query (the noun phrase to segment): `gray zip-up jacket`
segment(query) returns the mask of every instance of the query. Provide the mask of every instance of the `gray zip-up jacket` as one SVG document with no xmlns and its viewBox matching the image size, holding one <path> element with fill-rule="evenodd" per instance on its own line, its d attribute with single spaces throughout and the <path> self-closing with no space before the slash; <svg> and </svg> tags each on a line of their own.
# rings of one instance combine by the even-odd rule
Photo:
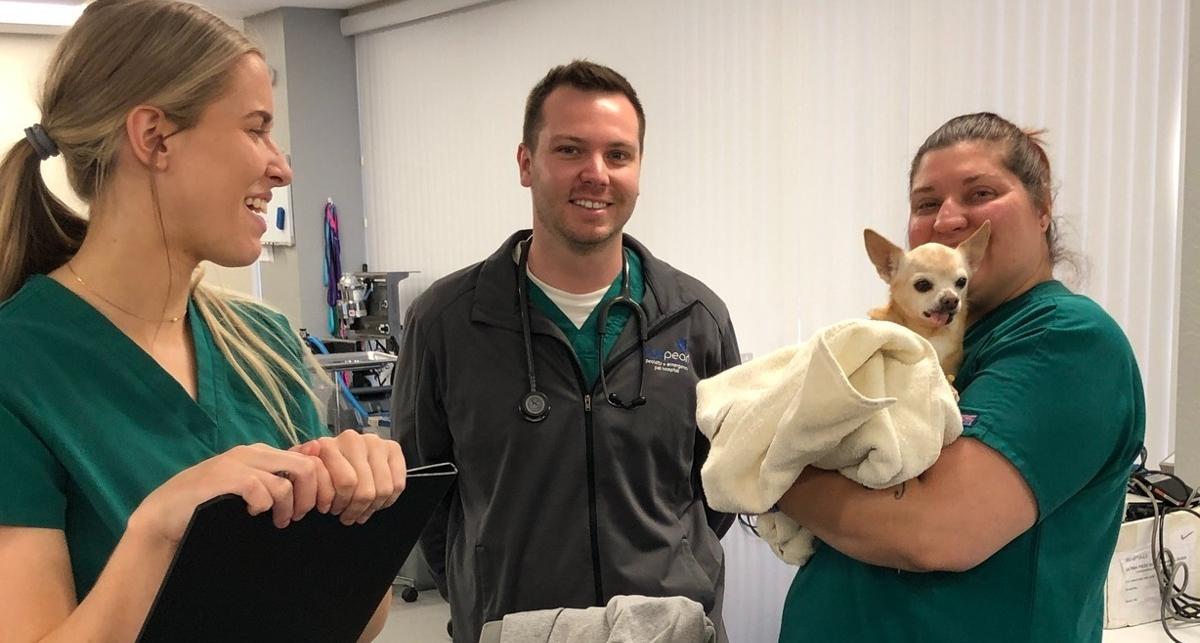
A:
<svg viewBox="0 0 1200 643">
<path fill-rule="evenodd" d="M 514 612 L 559 607 L 603 606 L 617 595 L 685 596 L 702 604 L 724 639 L 720 616 L 724 579 L 724 558 L 719 539 L 733 522 L 733 516 L 712 511 L 704 503 L 699 474 L 709 446 L 695 423 L 695 383 L 739 363 L 739 351 L 728 313 L 720 299 L 699 281 L 656 259 L 629 235 L 623 241 L 642 258 L 648 338 L 645 346 L 638 346 L 635 322 L 629 321 L 604 364 L 609 390 L 628 400 L 636 395 L 639 369 L 643 372 L 646 404 L 629 411 L 609 405 L 599 385 L 585 387 L 576 356 L 560 330 L 535 307 L 529 308 L 537 388 L 550 398 L 550 415 L 540 423 L 526 422 L 517 405 L 530 389 L 520 319 L 514 246 L 531 232 L 519 231 L 488 259 L 437 281 L 412 304 L 407 316 L 392 403 L 393 431 L 402 444 L 410 466 L 448 461 L 459 467 L 458 483 L 422 535 L 422 548 L 444 595 L 447 591 L 456 643 L 476 643 L 483 623 Z"/>
</svg>

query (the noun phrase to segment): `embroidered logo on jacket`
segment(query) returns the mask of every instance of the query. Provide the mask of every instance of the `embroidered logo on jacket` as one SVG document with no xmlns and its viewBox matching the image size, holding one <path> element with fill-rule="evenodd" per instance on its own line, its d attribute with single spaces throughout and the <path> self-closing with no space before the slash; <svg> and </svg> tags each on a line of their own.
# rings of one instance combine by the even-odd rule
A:
<svg viewBox="0 0 1200 643">
<path fill-rule="evenodd" d="M 691 356 L 688 350 L 688 342 L 686 337 L 677 339 L 672 344 L 672 349 L 664 349 L 648 346 L 644 347 L 643 351 L 646 364 L 650 366 L 652 372 L 662 372 L 674 374 L 682 373 L 691 370 Z"/>
</svg>

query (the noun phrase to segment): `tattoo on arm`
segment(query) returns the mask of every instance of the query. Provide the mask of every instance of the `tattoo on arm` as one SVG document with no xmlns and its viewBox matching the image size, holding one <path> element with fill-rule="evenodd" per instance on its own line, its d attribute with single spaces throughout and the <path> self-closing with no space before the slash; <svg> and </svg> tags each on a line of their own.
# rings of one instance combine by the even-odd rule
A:
<svg viewBox="0 0 1200 643">
<path fill-rule="evenodd" d="M 894 495 L 894 499 L 899 500 L 904 496 L 906 489 L 906 481 L 901 483 L 895 488 Z"/>
</svg>

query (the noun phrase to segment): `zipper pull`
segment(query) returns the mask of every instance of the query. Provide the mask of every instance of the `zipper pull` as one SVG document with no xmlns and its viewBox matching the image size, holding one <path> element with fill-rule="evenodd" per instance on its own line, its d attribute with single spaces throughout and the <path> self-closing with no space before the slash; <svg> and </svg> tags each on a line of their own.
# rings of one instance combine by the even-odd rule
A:
<svg viewBox="0 0 1200 643">
<path fill-rule="evenodd" d="M 591 412 L 591 398 L 590 394 L 585 394 L 584 399 L 585 412 Z"/>
</svg>

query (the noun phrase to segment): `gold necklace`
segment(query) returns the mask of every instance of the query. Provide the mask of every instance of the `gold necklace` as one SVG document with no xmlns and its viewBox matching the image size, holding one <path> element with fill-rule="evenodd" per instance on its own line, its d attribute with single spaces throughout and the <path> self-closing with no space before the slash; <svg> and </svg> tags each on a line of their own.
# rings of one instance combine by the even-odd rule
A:
<svg viewBox="0 0 1200 643">
<path fill-rule="evenodd" d="M 182 315 L 163 319 L 149 319 L 131 311 L 119 305 L 105 297 L 90 286 L 83 280 L 73 268 L 69 260 L 65 265 L 68 270 L 73 276 L 75 280 L 89 292 L 110 306 L 121 312 L 138 319 L 150 323 L 158 324 L 165 323 L 177 323 L 182 319 Z"/>
</svg>

